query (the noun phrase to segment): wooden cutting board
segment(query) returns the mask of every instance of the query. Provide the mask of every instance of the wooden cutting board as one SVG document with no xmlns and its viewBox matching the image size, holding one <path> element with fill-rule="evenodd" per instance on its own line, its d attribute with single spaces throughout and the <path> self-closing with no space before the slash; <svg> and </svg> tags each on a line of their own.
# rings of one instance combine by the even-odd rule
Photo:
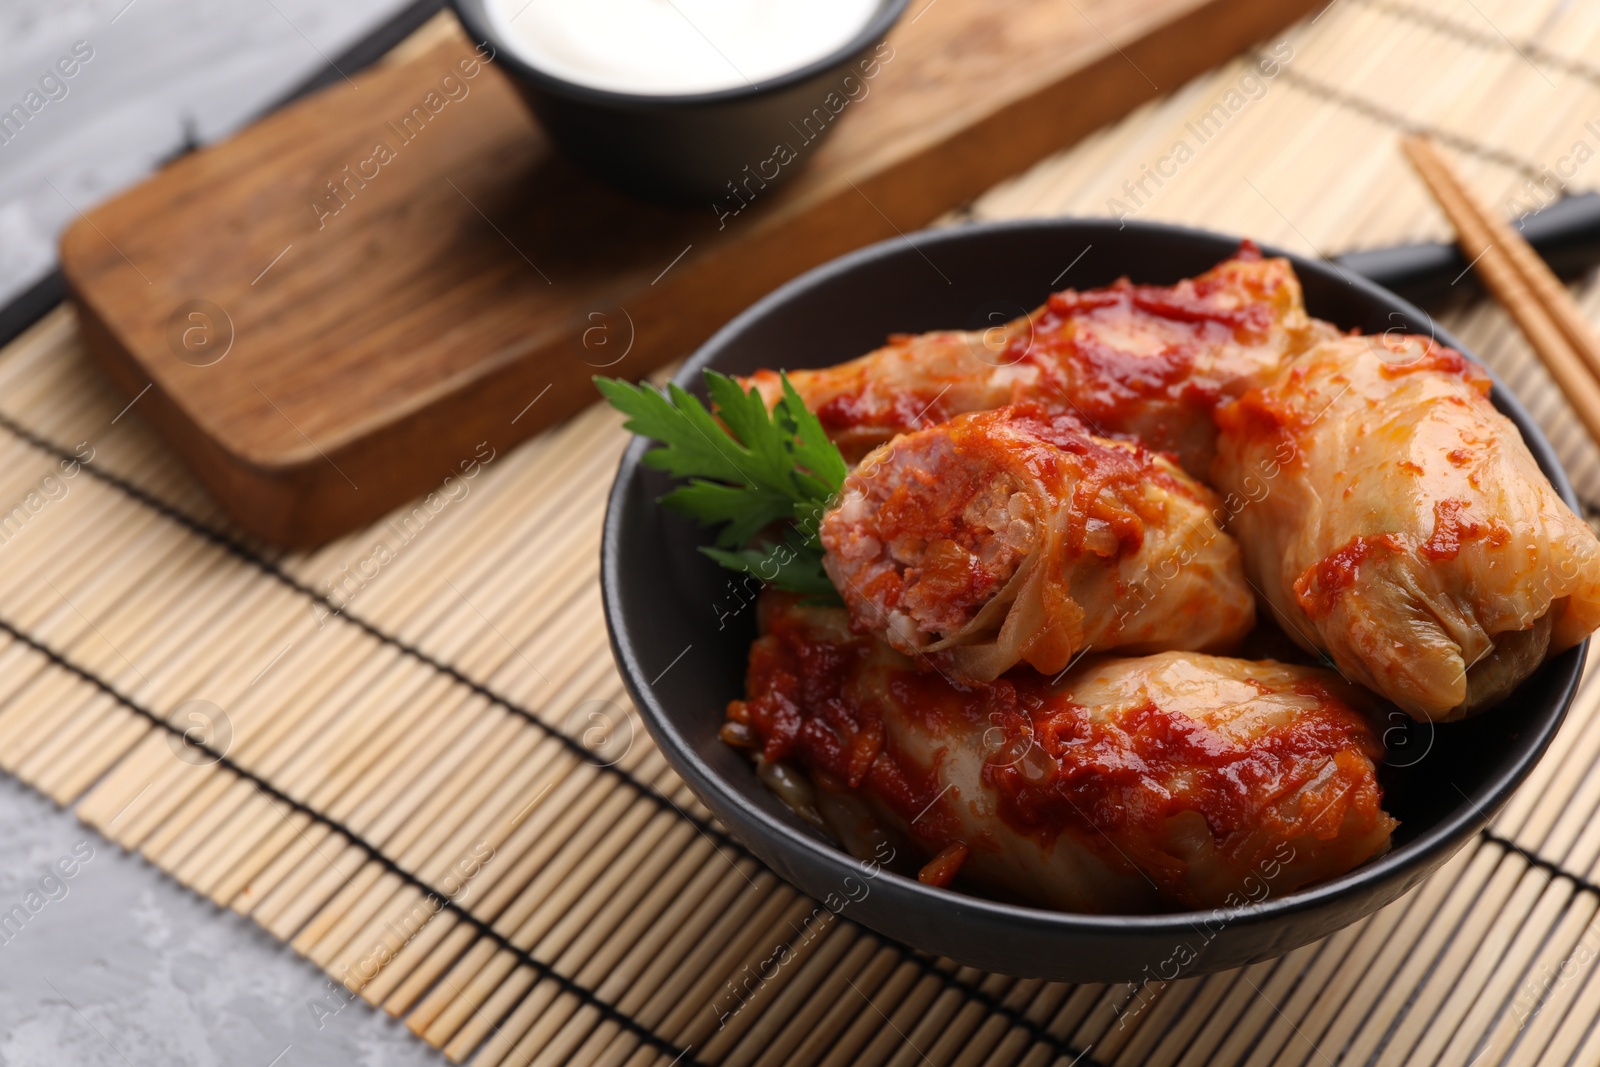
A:
<svg viewBox="0 0 1600 1067">
<path fill-rule="evenodd" d="M 736 312 L 793 275 L 852 248 L 917 228 L 1002 179 L 1283 27 L 1318 4 L 1315 0 L 915 0 L 880 54 L 880 70 L 792 184 L 697 208 L 665 208 L 633 201 L 585 177 L 553 150 L 499 70 L 458 32 L 420 56 L 372 69 L 285 108 L 227 140 L 189 155 L 79 220 L 62 237 L 62 263 L 90 349 L 242 528 L 276 545 L 310 546 L 351 530 L 437 485 L 486 447 L 504 449 L 594 400 L 591 374 L 640 376 L 688 352 Z"/>
</svg>

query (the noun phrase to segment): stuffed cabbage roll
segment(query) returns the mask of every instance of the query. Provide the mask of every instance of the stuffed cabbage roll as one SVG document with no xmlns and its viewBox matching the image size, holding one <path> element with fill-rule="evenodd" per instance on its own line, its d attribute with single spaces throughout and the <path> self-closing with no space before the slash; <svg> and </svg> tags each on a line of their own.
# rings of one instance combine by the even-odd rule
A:
<svg viewBox="0 0 1600 1067">
<path fill-rule="evenodd" d="M 785 801 L 863 856 L 885 841 L 930 858 L 920 877 L 935 885 L 959 879 L 990 894 L 1062 910 L 1110 913 L 1241 905 L 1344 873 L 1386 850 L 1395 821 L 1384 812 L 1374 765 L 1382 750 L 1364 709 L 1371 697 L 1321 669 L 1172 652 L 1142 658 L 1087 659 L 1055 682 L 1025 669 L 978 688 L 952 685 L 871 638 L 853 634 L 841 609 L 799 606 L 793 597 L 768 594 L 761 606 L 763 634 L 751 649 L 746 699 L 730 704 L 722 738 L 755 754 L 763 775 Z"/>
<path fill-rule="evenodd" d="M 1235 397 L 1290 355 L 1337 331 L 1305 313 L 1300 284 L 1287 259 L 1266 259 L 1247 241 L 1235 256 L 1200 276 L 1169 286 L 1134 285 L 1125 279 L 1103 289 L 1058 292 L 1031 314 L 984 332 L 944 332 L 894 337 L 886 347 L 836 367 L 789 372 L 797 391 L 851 462 L 896 434 L 933 425 L 956 414 L 1028 400 L 1044 401 L 1078 416 L 1098 435 L 1136 440 L 1155 450 L 1172 452 L 1186 471 L 1200 478 L 1208 474 L 1216 433 L 1211 412 L 1218 402 Z M 744 380 L 773 405 L 782 394 L 777 373 L 763 370 Z"/>
<path fill-rule="evenodd" d="M 847 478 L 837 502 L 820 523 L 825 568 L 858 626 L 960 681 L 987 682 L 1021 661 L 1045 673 L 1059 672 L 1084 651 L 1226 650 L 1238 642 L 1254 624 L 1254 598 L 1244 579 L 1238 547 L 1217 525 L 1218 497 L 1162 457 L 1131 443 L 1094 438 L 1074 418 L 1031 404 L 963 415 L 935 427 L 902 436 L 868 456 Z"/>
<path fill-rule="evenodd" d="M 1500 702 L 1548 656 L 1576 644 L 1600 624 L 1600 541 L 1558 497 L 1510 421 L 1493 409 L 1487 374 L 1459 354 L 1420 337 L 1344 338 L 1312 349 L 1217 415 L 1222 432 L 1212 483 L 1222 492 L 1251 577 L 1285 630 L 1306 648 L 1328 655 L 1346 677 L 1373 689 L 1419 719 L 1455 720 Z"/>
<path fill-rule="evenodd" d="M 1021 360 L 1010 350 L 1014 337 L 1026 335 L 1030 320 L 1022 318 L 987 331 L 938 331 L 915 335 L 893 335 L 884 347 L 857 359 L 831 368 L 786 372 L 798 394 L 851 464 L 899 433 L 934 425 L 960 413 L 993 409 L 1028 397 L 1039 382 L 1038 368 Z M 742 381 L 746 388 L 757 387 L 770 409 L 782 396 L 781 378 L 775 371 L 761 370 Z"/>
</svg>

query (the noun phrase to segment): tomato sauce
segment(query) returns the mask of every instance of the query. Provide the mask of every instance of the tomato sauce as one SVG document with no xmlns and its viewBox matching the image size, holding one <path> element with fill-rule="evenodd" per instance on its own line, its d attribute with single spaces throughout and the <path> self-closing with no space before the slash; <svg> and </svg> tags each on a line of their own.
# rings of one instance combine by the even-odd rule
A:
<svg viewBox="0 0 1600 1067">
<path fill-rule="evenodd" d="M 1456 350 L 1439 344 L 1430 339 L 1425 342 L 1424 352 L 1418 358 L 1391 363 L 1383 361 L 1378 370 L 1383 377 L 1391 380 L 1408 374 L 1424 371 L 1448 374 L 1459 378 L 1470 385 L 1483 396 L 1488 396 L 1492 388 L 1492 380 L 1483 369 Z M 1420 338 L 1407 338 L 1412 341 L 1420 341 Z"/>
<path fill-rule="evenodd" d="M 1296 601 L 1309 618 L 1317 620 L 1329 615 L 1340 598 L 1356 584 L 1363 564 L 1378 552 L 1402 553 L 1409 549 L 1408 541 L 1398 533 L 1357 536 L 1302 573 L 1294 582 L 1293 589 Z M 1434 529 L 1428 540 L 1417 547 L 1417 555 L 1429 561 L 1442 562 L 1456 559 L 1463 546 L 1473 541 L 1484 540 L 1496 547 L 1509 543 L 1511 532 L 1501 521 L 1479 522 L 1468 517 L 1469 501 L 1445 498 L 1434 504 Z"/>
<path fill-rule="evenodd" d="M 1145 524 L 1161 519 L 1161 505 L 1147 502 L 1142 488 L 1154 482 L 1169 491 L 1193 496 L 1188 487 L 1159 465 L 1154 454 L 1140 447 L 1117 447 L 1092 438 L 1079 420 L 1037 404 L 1024 404 L 974 417 L 975 425 L 995 424 L 1005 427 L 1005 433 L 993 435 L 961 435 L 958 449 L 987 451 L 987 461 L 998 468 L 1018 460 L 1037 476 L 1054 483 L 1049 488 L 1069 493 L 1047 501 L 1052 506 L 1068 505 L 1065 545 L 1071 555 L 1083 552 L 1091 524 L 1104 523 L 1115 534 L 1118 556 L 1136 553 L 1143 544 Z"/>
<path fill-rule="evenodd" d="M 818 640 L 788 612 L 773 610 L 767 632 L 752 645 L 747 675 L 746 700 L 730 702 L 727 719 L 751 728 L 761 741 L 760 754 L 768 761 L 791 761 L 811 773 L 820 787 L 843 791 L 861 791 L 877 799 L 908 824 L 915 820 L 918 836 L 953 834 L 953 825 L 938 803 L 941 798 L 937 767 L 923 767 L 900 757 L 886 741 L 878 708 L 851 698 L 848 684 L 875 649 L 871 639 L 856 638 L 835 642 Z M 793 598 L 767 593 L 773 604 L 793 603 Z"/>
<path fill-rule="evenodd" d="M 1361 565 L 1378 551 L 1403 552 L 1406 548 L 1406 541 L 1396 534 L 1357 536 L 1302 573 L 1293 584 L 1296 601 L 1312 620 L 1324 618 L 1331 613 L 1339 600 L 1355 583 L 1359 576 Z"/>
<path fill-rule="evenodd" d="M 1144 412 L 1152 399 L 1174 401 L 1199 413 L 1211 409 L 1222 397 L 1222 383 L 1196 372 L 1198 360 L 1228 345 L 1263 342 L 1268 337 L 1275 320 L 1275 309 L 1266 301 L 1234 305 L 1216 299 L 1219 292 L 1237 287 L 1237 279 L 1221 268 L 1215 275 L 1170 287 L 1134 285 L 1125 278 L 1102 290 L 1057 292 L 1050 297 L 1028 333 L 1015 337 L 999 363 L 1030 363 L 1040 370 L 1041 394 L 1065 396 L 1087 419 L 1116 428 Z M 1139 320 L 1160 319 L 1168 342 L 1156 351 L 1129 351 L 1114 340 L 1145 333 Z"/>
<path fill-rule="evenodd" d="M 1496 547 L 1506 544 L 1510 538 L 1510 530 L 1500 521 L 1481 523 L 1466 517 L 1470 502 L 1458 499 L 1443 499 L 1434 504 L 1435 522 L 1432 536 L 1417 549 L 1421 556 L 1434 561 L 1446 561 L 1456 559 L 1465 543 L 1485 538 Z"/>
<path fill-rule="evenodd" d="M 1375 759 L 1379 749 L 1356 712 L 1322 689 L 1317 707 L 1297 715 L 1292 722 L 1241 744 L 1180 712 L 1169 711 L 1149 702 L 1108 720 L 1055 695 L 1031 708 L 1031 733 L 1046 760 L 987 766 L 984 778 L 1001 796 L 1001 818 L 1018 831 L 1049 842 L 1066 827 L 1076 830 L 1089 847 L 1106 847 L 1101 835 L 1114 835 L 1122 842 L 1159 838 L 1168 819 L 1186 810 L 1200 814 L 1217 840 L 1266 828 L 1288 837 L 1312 828 L 1317 812 L 1278 812 L 1275 803 L 1326 772 L 1328 759 L 1348 755 Z M 1354 766 L 1359 778 L 1370 779 L 1364 766 Z"/>
<path fill-rule="evenodd" d="M 1042 675 L 1022 667 L 987 685 L 961 686 L 885 655 L 870 638 L 823 639 L 805 624 L 805 615 L 780 609 L 768 612 L 768 631 L 752 648 L 746 700 L 730 703 L 729 719 L 755 730 L 768 760 L 789 760 L 808 770 L 821 787 L 858 792 L 883 804 L 931 854 L 945 852 L 923 872 L 938 885 L 953 877 L 967 853 L 948 847 L 966 839 L 954 805 L 968 800 L 940 786 L 939 766 L 923 766 L 885 743 L 884 714 L 947 746 L 975 746 L 985 754 L 981 776 L 1005 828 L 1048 845 L 1065 831 L 1118 865 L 1117 848 L 1136 848 L 1141 835 L 1158 838 L 1167 819 L 1186 810 L 1199 813 L 1219 840 L 1265 828 L 1287 835 L 1310 832 L 1331 838 L 1346 807 L 1332 804 L 1344 792 L 1376 818 L 1380 799 L 1370 765 L 1382 752 L 1365 719 L 1312 678 L 1297 684 L 1297 694 L 1314 698 L 1310 707 L 1247 742 L 1235 741 L 1187 715 L 1148 703 L 1115 715 L 1099 715 L 1068 700 Z M 1325 772 L 1331 757 L 1340 773 L 1329 776 L 1327 804 L 1276 806 Z"/>
<path fill-rule="evenodd" d="M 1164 510 L 1155 486 L 1193 498 L 1199 490 L 1180 481 L 1147 450 L 1097 441 L 1075 417 L 1031 403 L 965 415 L 898 441 L 892 454 L 851 476 L 844 489 L 865 497 L 867 515 L 859 520 L 828 519 L 823 530 L 824 544 L 848 541 L 880 546 L 857 563 L 840 563 L 851 596 L 873 604 L 872 623 L 892 611 L 904 612 L 926 633 L 947 634 L 966 626 L 1014 573 L 1029 553 L 1050 551 L 1049 566 L 1064 566 L 1088 551 L 1113 560 L 1139 552 L 1149 523 L 1162 521 Z M 997 538 L 993 514 L 1028 524 L 1030 541 Z M 1060 542 L 1050 541 L 1050 530 L 1059 530 Z"/>
<path fill-rule="evenodd" d="M 1101 289 L 1057 291 L 1030 318 L 1007 325 L 1012 336 L 989 363 L 994 369 L 1026 367 L 1037 371 L 1037 378 L 1017 377 L 1010 399 L 1047 401 L 1077 413 L 1108 434 L 1131 433 L 1133 421 L 1149 416 L 1152 405 L 1169 408 L 1179 421 L 1206 416 L 1224 397 L 1225 382 L 1206 371 L 1225 348 L 1267 343 L 1283 310 L 1277 297 L 1291 275 L 1260 271 L 1261 253 L 1253 243 L 1244 241 L 1234 257 L 1201 276 L 1169 286 L 1135 285 L 1125 278 Z M 949 380 L 930 378 L 898 391 L 875 387 L 863 373 L 842 391 L 817 405 L 816 412 L 826 431 L 837 436 L 854 430 L 905 431 L 942 422 L 962 409 L 950 409 Z M 907 338 L 895 334 L 890 344 Z"/>
<path fill-rule="evenodd" d="M 951 416 L 940 403 L 941 392 L 922 390 L 885 394 L 867 391 L 864 386 L 856 392 L 842 393 L 818 405 L 815 413 L 825 432 L 831 435 L 862 427 L 878 427 L 911 430 L 945 421 Z"/>
</svg>

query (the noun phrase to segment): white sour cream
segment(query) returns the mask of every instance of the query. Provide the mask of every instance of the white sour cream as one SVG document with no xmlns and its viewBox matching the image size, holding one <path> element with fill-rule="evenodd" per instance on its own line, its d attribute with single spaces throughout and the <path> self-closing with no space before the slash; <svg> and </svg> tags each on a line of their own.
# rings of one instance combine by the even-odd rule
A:
<svg viewBox="0 0 1600 1067">
<path fill-rule="evenodd" d="M 715 91 L 750 85 L 799 68 L 835 52 L 861 30 L 879 6 L 879 0 L 487 0 L 489 13 L 506 46 L 529 64 L 565 80 L 599 89 L 638 94 L 673 95 Z"/>
</svg>

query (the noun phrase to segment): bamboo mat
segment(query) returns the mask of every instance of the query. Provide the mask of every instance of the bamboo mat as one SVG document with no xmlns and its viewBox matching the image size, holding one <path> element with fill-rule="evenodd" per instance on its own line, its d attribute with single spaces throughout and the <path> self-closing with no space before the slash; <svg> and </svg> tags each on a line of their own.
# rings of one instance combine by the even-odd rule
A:
<svg viewBox="0 0 1600 1067">
<path fill-rule="evenodd" d="M 669 770 L 627 705 L 606 647 L 595 576 L 604 490 L 625 440 L 616 417 L 597 407 L 510 453 L 491 457 L 420 505 L 313 554 L 285 554 L 242 539 L 85 359 L 65 307 L 0 353 L 0 765 L 200 894 L 249 917 L 451 1056 L 484 1064 L 1220 1064 L 1600 1062 L 1600 773 L 1600 685 L 1587 684 L 1551 753 L 1492 826 L 1436 876 L 1386 910 L 1317 944 L 1239 971 L 1144 988 L 1059 985 L 983 974 L 924 957 L 839 917 L 807 937 L 799 924 L 815 908 L 730 840 Z M 1479 188 L 1512 209 L 1538 206 L 1537 182 L 1598 186 L 1600 133 L 1600 5 L 1542 0 L 1341 0 L 1258 52 L 1281 60 L 1275 78 L 1250 80 L 1251 56 L 1200 79 L 986 195 L 958 218 L 1117 213 L 1197 223 L 1313 253 L 1445 235 L 1446 226 L 1395 150 L 1399 128 L 1436 129 Z M 1600 456 L 1498 308 L 1479 304 L 1443 317 L 1529 405 L 1551 436 L 1585 500 L 1600 504 Z M 1600 320 L 1600 286 L 1579 293 Z M 789 963 L 762 968 L 785 945 Z"/>
</svg>

